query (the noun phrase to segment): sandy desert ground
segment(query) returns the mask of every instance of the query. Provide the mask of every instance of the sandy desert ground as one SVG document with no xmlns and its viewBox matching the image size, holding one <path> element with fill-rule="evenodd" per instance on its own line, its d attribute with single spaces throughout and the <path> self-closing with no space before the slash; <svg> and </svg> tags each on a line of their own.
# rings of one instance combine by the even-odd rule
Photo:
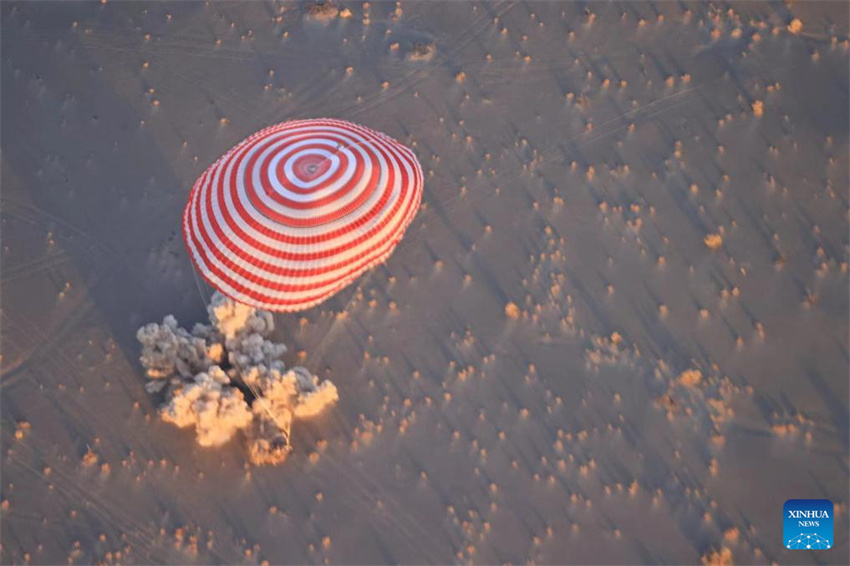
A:
<svg viewBox="0 0 850 566">
<path fill-rule="evenodd" d="M 0 517 L 2 563 L 319 563 L 850 564 L 848 361 L 848 61 L 847 2 L 406 2 L 338 3 L 334 11 L 281 2 L 110 2 L 2 2 L 2 201 L 2 473 Z M 352 120 L 385 132 L 414 148 L 427 175 L 422 209 L 392 258 L 326 303 L 303 313 L 276 316 L 276 338 L 290 346 L 286 359 L 336 383 L 341 400 L 321 417 L 295 425 L 293 453 L 282 466 L 249 467 L 240 440 L 212 450 L 157 417 L 156 398 L 146 393 L 136 329 L 172 313 L 186 327 L 203 320 L 212 291 L 194 275 L 179 232 L 181 211 L 193 182 L 206 167 L 245 136 L 279 121 L 326 116 Z M 782 538 L 782 504 L 790 498 L 829 498 L 835 503 L 835 542 L 829 551 L 786 551 Z"/>
</svg>

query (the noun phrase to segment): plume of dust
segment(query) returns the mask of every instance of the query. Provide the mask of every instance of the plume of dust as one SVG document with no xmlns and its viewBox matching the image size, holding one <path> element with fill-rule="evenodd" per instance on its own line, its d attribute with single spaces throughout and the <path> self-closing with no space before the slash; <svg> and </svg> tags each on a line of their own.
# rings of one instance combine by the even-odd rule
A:
<svg viewBox="0 0 850 566">
<path fill-rule="evenodd" d="M 165 317 L 162 324 L 151 323 L 139 329 L 137 337 L 142 347 L 141 361 L 148 379 L 146 389 L 152 393 L 165 392 L 165 401 L 159 410 L 162 419 L 179 427 L 194 427 L 199 445 L 209 447 L 222 445 L 241 432 L 247 440 L 251 462 L 258 465 L 281 463 L 290 450 L 290 432 L 293 420 L 316 416 L 339 399 L 335 384 L 327 380 L 321 382 L 303 367 L 286 368 L 281 358 L 287 350 L 284 344 L 272 342 L 269 337 L 275 328 L 272 313 L 240 304 L 216 292 L 208 308 L 210 324 L 196 324 L 191 332 L 180 327 L 172 314 Z"/>
</svg>

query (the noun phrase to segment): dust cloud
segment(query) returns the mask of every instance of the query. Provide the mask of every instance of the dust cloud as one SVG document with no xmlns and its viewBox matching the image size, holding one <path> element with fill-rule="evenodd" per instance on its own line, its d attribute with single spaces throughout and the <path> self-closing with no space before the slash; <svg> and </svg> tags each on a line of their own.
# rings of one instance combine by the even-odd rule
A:
<svg viewBox="0 0 850 566">
<path fill-rule="evenodd" d="M 212 447 L 224 445 L 240 433 L 247 441 L 250 461 L 256 465 L 277 464 L 284 461 L 291 448 L 290 433 L 293 420 L 315 417 L 338 400 L 337 387 L 328 380 L 321 382 L 303 367 L 286 368 L 281 358 L 287 351 L 286 345 L 269 340 L 275 326 L 272 313 L 240 304 L 216 292 L 208 308 L 209 324 L 196 324 L 190 332 L 180 326 L 173 315 L 166 316 L 161 324 L 151 323 L 138 329 L 137 338 L 142 346 L 141 361 L 148 379 L 146 390 L 153 394 L 164 394 L 164 401 L 159 410 L 162 419 L 181 428 L 194 427 L 199 446 Z"/>
</svg>

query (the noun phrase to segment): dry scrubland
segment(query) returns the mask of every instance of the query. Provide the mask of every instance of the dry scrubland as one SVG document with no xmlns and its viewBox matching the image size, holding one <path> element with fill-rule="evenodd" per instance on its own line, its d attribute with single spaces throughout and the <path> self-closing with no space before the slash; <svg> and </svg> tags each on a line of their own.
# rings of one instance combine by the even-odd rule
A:
<svg viewBox="0 0 850 566">
<path fill-rule="evenodd" d="M 334 7 L 269 3 L 2 3 L 2 474 L 0 514 L 3 563 L 453 563 L 847 563 L 848 556 L 848 5 L 844 3 L 371 3 L 340 3 Z M 423 208 L 392 258 L 324 305 L 298 315 L 276 316 L 273 340 L 290 346 L 283 360 L 336 383 L 340 400 L 320 417 L 293 425 L 293 451 L 282 466 L 251 467 L 241 438 L 212 449 L 157 417 L 157 396 L 147 393 L 136 330 L 171 313 L 186 327 L 204 321 L 211 291 L 194 277 L 178 231 L 182 207 L 195 177 L 242 137 L 278 120 L 335 116 L 382 130 L 414 148 L 427 174 Z M 835 548 L 825 552 L 785 551 L 781 538 L 781 504 L 793 497 L 827 497 L 835 501 Z"/>
</svg>

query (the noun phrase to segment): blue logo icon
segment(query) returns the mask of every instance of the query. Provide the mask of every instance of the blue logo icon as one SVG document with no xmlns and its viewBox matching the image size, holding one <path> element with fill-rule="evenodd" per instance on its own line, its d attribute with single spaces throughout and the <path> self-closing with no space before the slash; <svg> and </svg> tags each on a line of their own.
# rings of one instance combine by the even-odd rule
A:
<svg viewBox="0 0 850 566">
<path fill-rule="evenodd" d="M 783 522 L 784 544 L 787 549 L 814 550 L 823 550 L 830 549 L 833 544 L 833 503 L 825 499 L 793 499 L 785 502 L 783 509 Z"/>
</svg>

